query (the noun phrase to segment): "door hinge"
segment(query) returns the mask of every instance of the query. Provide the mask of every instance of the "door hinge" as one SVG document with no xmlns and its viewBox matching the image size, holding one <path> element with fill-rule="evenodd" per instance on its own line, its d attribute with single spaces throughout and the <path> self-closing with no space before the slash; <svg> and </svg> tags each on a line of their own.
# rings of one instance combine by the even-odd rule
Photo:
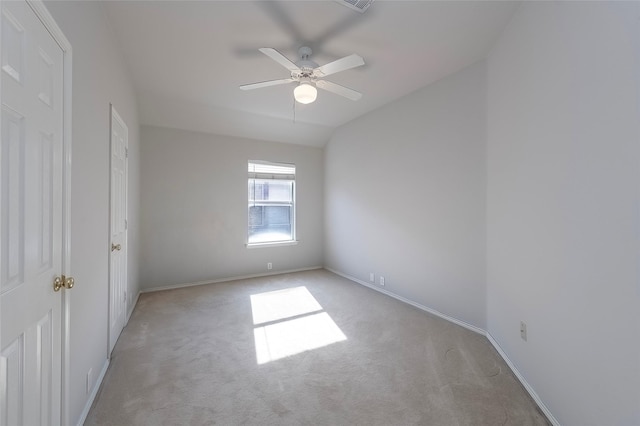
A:
<svg viewBox="0 0 640 426">
<path fill-rule="evenodd" d="M 125 219 L 125 230 L 128 230 L 128 220 Z"/>
<path fill-rule="evenodd" d="M 125 157 L 128 158 L 128 148 L 125 148 Z"/>
</svg>

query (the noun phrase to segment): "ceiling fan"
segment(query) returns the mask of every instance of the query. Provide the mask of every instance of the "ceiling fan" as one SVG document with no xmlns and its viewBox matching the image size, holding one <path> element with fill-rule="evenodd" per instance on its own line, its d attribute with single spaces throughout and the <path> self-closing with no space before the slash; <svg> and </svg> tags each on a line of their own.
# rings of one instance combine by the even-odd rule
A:
<svg viewBox="0 0 640 426">
<path fill-rule="evenodd" d="M 294 63 L 273 48 L 260 48 L 259 51 L 268 56 L 290 71 L 290 78 L 260 82 L 251 84 L 241 85 L 240 90 L 251 90 L 260 88 L 297 82 L 298 86 L 294 90 L 294 96 L 297 102 L 305 104 L 315 102 L 317 95 L 316 87 L 342 96 L 355 101 L 361 98 L 362 94 L 354 90 L 322 79 L 327 76 L 363 65 L 365 61 L 359 55 L 353 54 L 321 66 L 310 59 L 312 49 L 303 45 L 298 51 L 300 59 Z"/>
</svg>

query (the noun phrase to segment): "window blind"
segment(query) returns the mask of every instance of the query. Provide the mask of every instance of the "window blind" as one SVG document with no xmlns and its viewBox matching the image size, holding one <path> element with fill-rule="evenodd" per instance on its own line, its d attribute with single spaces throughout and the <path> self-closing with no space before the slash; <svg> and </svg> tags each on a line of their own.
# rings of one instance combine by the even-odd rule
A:
<svg viewBox="0 0 640 426">
<path fill-rule="evenodd" d="M 295 180 L 295 165 L 291 164 L 261 162 L 257 161 L 248 161 L 248 177 L 254 179 L 266 179 L 289 180 Z"/>
</svg>

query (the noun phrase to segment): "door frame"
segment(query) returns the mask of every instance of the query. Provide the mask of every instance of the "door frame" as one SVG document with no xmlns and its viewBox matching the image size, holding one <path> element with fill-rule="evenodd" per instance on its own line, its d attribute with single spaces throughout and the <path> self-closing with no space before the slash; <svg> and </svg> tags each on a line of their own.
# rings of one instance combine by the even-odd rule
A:
<svg viewBox="0 0 640 426">
<path fill-rule="evenodd" d="M 112 197 L 112 168 L 113 154 L 112 150 L 113 138 L 113 125 L 114 121 L 118 122 L 126 131 L 127 135 L 125 148 L 126 152 L 125 157 L 125 192 L 124 196 L 125 200 L 125 220 L 126 224 L 125 228 L 124 247 L 125 291 L 127 297 L 124 302 L 123 313 L 123 329 L 127 322 L 128 302 L 129 293 L 128 282 L 128 208 L 129 204 L 128 193 L 128 148 L 129 142 L 128 133 L 128 126 L 117 111 L 112 103 L 110 103 L 109 149 L 109 245 L 111 245 L 112 229 L 111 224 L 113 200 Z M 111 273 L 112 251 L 109 250 L 108 268 L 109 274 L 108 282 L 109 282 L 108 336 L 107 343 L 108 351 L 107 358 L 111 359 L 112 347 L 120 336 L 111 336 L 111 311 L 111 304 L 115 302 L 111 299 L 111 292 L 112 278 Z"/>
<path fill-rule="evenodd" d="M 62 50 L 63 56 L 63 127 L 62 142 L 63 146 L 62 167 L 62 198 L 62 267 L 61 274 L 72 277 L 71 270 L 71 188 L 72 132 L 72 46 L 44 4 L 42 0 L 25 0 Z M 71 301 L 69 292 L 63 290 L 62 294 L 61 345 L 61 358 L 62 362 L 61 369 L 61 417 L 60 421 L 62 425 L 70 424 L 69 417 L 70 350 L 70 319 Z"/>
</svg>

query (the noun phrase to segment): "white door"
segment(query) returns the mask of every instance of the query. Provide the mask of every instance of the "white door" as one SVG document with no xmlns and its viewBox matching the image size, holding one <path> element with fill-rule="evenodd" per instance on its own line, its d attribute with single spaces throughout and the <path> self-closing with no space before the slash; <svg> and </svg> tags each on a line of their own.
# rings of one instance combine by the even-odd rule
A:
<svg viewBox="0 0 640 426">
<path fill-rule="evenodd" d="M 0 424 L 5 425 L 47 425 L 60 423 L 62 291 L 54 292 L 53 283 L 62 271 L 63 187 L 63 52 L 25 1 L 2 1 L 1 6 L 1 125 L 0 182 L 1 189 L 0 228 L 1 241 L 0 252 Z"/>
<path fill-rule="evenodd" d="M 127 172 L 128 128 L 112 105 L 111 110 L 111 156 L 110 227 L 111 240 L 110 263 L 110 301 L 109 320 L 110 324 L 109 335 L 109 352 L 111 353 L 124 326 L 126 317 L 127 281 Z"/>
</svg>

